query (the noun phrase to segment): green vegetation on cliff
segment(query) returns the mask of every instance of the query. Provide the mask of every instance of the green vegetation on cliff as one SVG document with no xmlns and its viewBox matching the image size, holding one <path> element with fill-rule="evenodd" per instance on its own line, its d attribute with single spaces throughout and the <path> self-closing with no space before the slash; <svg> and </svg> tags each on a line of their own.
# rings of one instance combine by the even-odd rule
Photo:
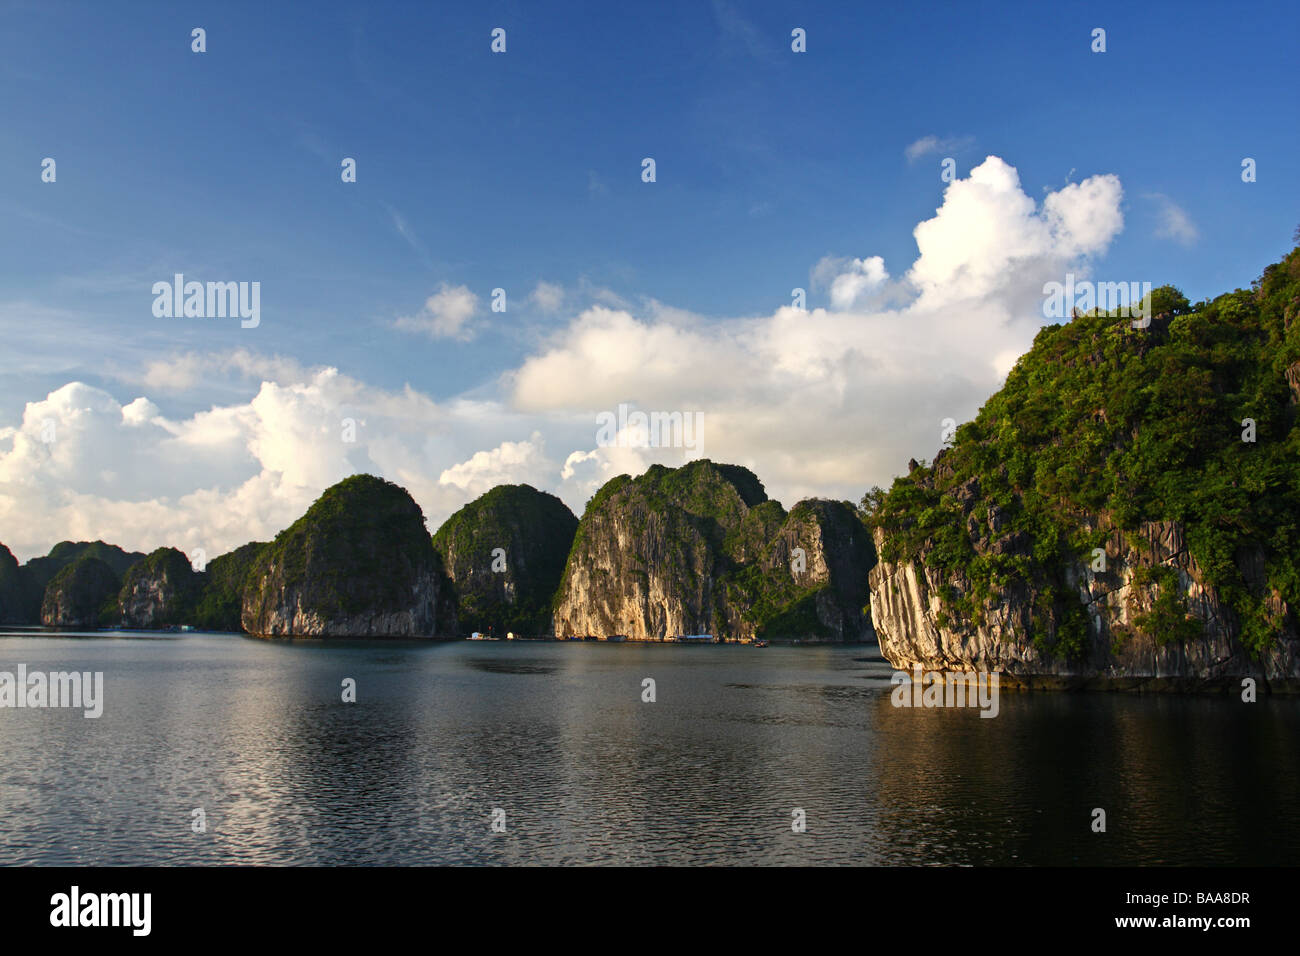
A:
<svg viewBox="0 0 1300 956">
<path fill-rule="evenodd" d="M 144 559 L 144 553 L 123 551 L 120 547 L 97 540 L 93 542 L 79 542 L 63 541 L 56 544 L 46 556 L 33 558 L 20 568 L 20 581 L 23 595 L 21 613 L 17 616 L 25 623 L 40 623 L 46 588 L 58 573 L 82 557 L 92 557 L 105 563 L 120 580 L 134 564 Z"/>
<path fill-rule="evenodd" d="M 504 485 L 492 489 L 448 518 L 431 539 L 455 587 L 460 628 L 464 631 L 516 632 L 530 637 L 548 634 L 551 630 L 551 607 L 579 521 L 559 498 L 525 485 Z"/>
<path fill-rule="evenodd" d="M 709 631 L 733 640 L 752 636 L 783 640 L 860 640 L 871 628 L 861 611 L 868 598 L 867 574 L 875 559 L 869 535 L 854 507 L 846 502 L 806 501 L 787 514 L 779 502 L 769 500 L 758 477 L 744 467 L 697 460 L 674 470 L 656 464 L 639 477 L 619 476 L 606 483 L 592 498 L 583 514 L 556 601 L 556 627 L 567 633 L 632 633 L 651 638 L 670 632 Z M 795 548 L 804 551 L 795 562 Z"/>
<path fill-rule="evenodd" d="M 833 601 L 850 620 L 856 612 L 870 619 L 868 573 L 875 562 L 874 546 L 859 514 L 851 503 L 809 498 L 796 504 L 787 515 L 775 501 L 759 506 L 777 505 L 768 520 L 781 516 L 766 541 L 765 560 L 744 565 L 730 572 L 723 580 L 723 587 L 732 592 L 732 600 L 745 608 L 743 618 L 755 626 L 755 637 L 778 640 L 793 638 L 829 639 L 836 635 L 819 614 L 818 601 Z M 811 562 L 819 555 L 827 562 L 828 578 L 814 582 Z M 793 548 L 802 548 L 804 571 L 793 572 Z"/>
<path fill-rule="evenodd" d="M 47 625 L 89 627 L 116 624 L 118 615 L 117 598 L 121 582 L 114 570 L 105 561 L 86 553 L 62 568 L 46 586 L 41 611 L 41 622 Z"/>
<path fill-rule="evenodd" d="M 1250 291 L 1239 290 L 1193 306 L 1169 286 L 1152 291 L 1151 326 L 1137 329 L 1128 318 L 1096 312 L 1042 329 L 1001 388 L 928 467 L 918 466 L 885 493 L 876 488 L 863 499 L 863 512 L 887 534 L 882 561 L 918 560 L 940 572 L 963 570 L 973 584 L 973 593 L 944 595 L 946 611 L 958 619 L 977 619 L 980 605 L 1016 581 L 1033 583 L 1040 598 L 1034 639 L 1044 651 L 1069 657 L 1083 652 L 1087 637 L 1085 614 L 1065 582 L 1066 569 L 1082 567 L 1112 527 L 1133 531 L 1144 521 L 1172 521 L 1184 527 L 1189 553 L 1240 619 L 1242 644 L 1257 653 L 1286 623 L 1269 616 L 1265 599 L 1273 593 L 1293 609 L 1300 606 L 1300 435 L 1295 406 L 1300 397 L 1300 264 L 1299 249 L 1266 270 Z M 1165 598 L 1140 626 L 1163 629 L 1162 640 L 1184 640 L 1192 633 L 1175 602 Z M 1264 557 L 1264 580 L 1247 580 L 1241 555 L 1260 550 Z M 1148 583 L 1162 584 L 1158 571 Z"/>
<path fill-rule="evenodd" d="M 0 624 L 28 623 L 29 613 L 27 609 L 28 602 L 22 574 L 17 560 L 6 546 L 0 543 Z"/>
<path fill-rule="evenodd" d="M 294 606 L 326 620 L 409 610 L 418 584 L 427 574 L 442 575 L 441 561 L 434 550 L 419 507 L 406 491 L 394 483 L 369 475 L 354 475 L 327 489 L 299 520 L 258 551 L 248 572 L 242 616 L 258 621 L 285 609 L 278 603 L 293 595 Z"/>
<path fill-rule="evenodd" d="M 623 482 L 627 476 L 616 477 L 610 484 L 618 483 L 613 493 L 625 493 L 634 488 L 637 506 L 631 513 L 639 531 L 651 513 L 661 513 L 671 508 L 681 513 L 695 530 L 711 544 L 721 547 L 730 533 L 741 526 L 750 509 L 767 501 L 767 495 L 759 479 L 744 467 L 715 463 L 706 459 L 699 459 L 674 469 L 656 463 L 640 476 Z M 596 505 L 610 485 L 605 485 L 589 505 Z"/>
<path fill-rule="evenodd" d="M 119 578 L 123 577 L 132 566 L 146 557 L 141 552 L 126 552 L 120 547 L 97 540 L 92 542 L 79 542 L 63 541 L 56 544 L 45 557 L 32 558 L 26 565 L 30 570 L 36 583 L 43 588 L 61 570 L 82 557 L 93 557 L 107 564 Z"/>
<path fill-rule="evenodd" d="M 155 550 L 142 560 L 131 566 L 124 578 L 118 599 L 121 621 L 129 626 L 160 628 L 193 624 L 203 581 L 202 576 L 196 573 L 186 555 L 175 548 L 165 547 Z"/>
<path fill-rule="evenodd" d="M 194 614 L 194 624 L 198 629 L 220 631 L 240 631 L 243 593 L 251 570 L 264 543 L 252 542 L 213 559 L 207 564 L 203 576 L 203 585 Z"/>
</svg>

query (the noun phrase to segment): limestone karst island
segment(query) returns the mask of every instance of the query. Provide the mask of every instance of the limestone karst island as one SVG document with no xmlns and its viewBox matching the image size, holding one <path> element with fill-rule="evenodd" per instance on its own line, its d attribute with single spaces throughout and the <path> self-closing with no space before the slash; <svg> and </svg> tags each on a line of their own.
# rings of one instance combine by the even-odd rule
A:
<svg viewBox="0 0 1300 956">
<path fill-rule="evenodd" d="M 890 489 L 869 489 L 859 503 L 809 498 L 786 509 L 748 468 L 702 459 L 607 481 L 577 519 L 558 498 L 525 485 L 498 486 L 461 509 L 430 535 L 420 508 L 403 488 L 375 476 L 355 475 L 327 489 L 301 518 L 268 543 L 249 543 L 196 569 L 178 549 L 132 554 L 105 542 L 61 542 L 22 566 L 0 545 L 0 622 L 68 628 L 184 628 L 243 632 L 256 637 L 459 639 L 471 636 L 648 641 L 703 634 L 723 642 L 875 642 L 894 668 L 996 670 L 1006 686 L 1199 691 L 1229 688 L 1249 676 L 1274 693 L 1300 691 L 1300 253 L 1299 248 L 1265 270 L 1253 287 L 1194 304 L 1168 285 L 1151 292 L 1149 326 L 1097 310 L 1042 329 L 1001 388 L 928 464 L 912 461 Z"/>
</svg>

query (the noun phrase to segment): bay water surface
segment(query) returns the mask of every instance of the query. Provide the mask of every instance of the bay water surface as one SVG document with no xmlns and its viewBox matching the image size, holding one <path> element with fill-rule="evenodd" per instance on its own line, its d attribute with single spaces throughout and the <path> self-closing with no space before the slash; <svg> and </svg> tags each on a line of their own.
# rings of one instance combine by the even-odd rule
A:
<svg viewBox="0 0 1300 956">
<path fill-rule="evenodd" d="M 88 720 L 80 710 L 0 708 L 0 865 L 305 864 L 744 864 L 968 865 L 1295 864 L 1300 852 L 1300 700 L 1119 694 L 1001 693 L 997 718 L 981 718 L 977 709 L 914 709 L 891 706 L 891 670 L 873 646 L 768 648 L 567 642 L 271 642 L 224 634 L 95 633 L 80 636 L 11 629 L 0 631 L 0 671 L 103 671 L 103 716 Z M 1106 811 L 1106 832 L 1092 832 L 1093 809 Z M 356 681 L 356 703 L 341 700 L 347 678 Z M 644 679 L 654 680 L 655 702 L 643 702 Z M 207 832 L 194 833 L 195 809 L 202 809 Z M 806 832 L 791 828 L 797 809 L 806 817 Z"/>
</svg>

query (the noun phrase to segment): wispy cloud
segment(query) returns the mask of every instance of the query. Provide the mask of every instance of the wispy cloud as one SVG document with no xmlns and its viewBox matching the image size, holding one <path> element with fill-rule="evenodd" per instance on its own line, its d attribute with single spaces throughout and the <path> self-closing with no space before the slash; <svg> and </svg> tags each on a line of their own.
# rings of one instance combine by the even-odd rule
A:
<svg viewBox="0 0 1300 956">
<path fill-rule="evenodd" d="M 722 0 L 714 0 L 713 7 L 714 15 L 723 33 L 724 41 L 742 48 L 753 58 L 773 63 L 778 59 L 776 50 L 765 34 L 741 14 L 738 8 Z"/>
<path fill-rule="evenodd" d="M 432 260 L 427 250 L 412 227 L 403 215 L 396 209 L 386 202 L 382 202 L 384 209 L 388 212 L 393 226 L 396 231 L 417 254 L 428 268 L 433 269 Z"/>
<path fill-rule="evenodd" d="M 108 238 L 104 233 L 88 230 L 78 225 L 69 223 L 41 212 L 33 211 L 17 205 L 6 203 L 5 207 L 9 213 L 39 224 L 53 227 L 79 236 L 91 238 Z"/>
<path fill-rule="evenodd" d="M 150 361 L 139 375 L 128 379 L 153 389 L 167 391 L 182 391 L 191 389 L 214 376 L 229 376 L 241 381 L 255 380 L 276 382 L 282 385 L 292 385 L 308 381 L 320 369 L 306 369 L 295 360 L 277 355 L 267 356 L 243 348 L 205 354 L 190 352 Z"/>
<path fill-rule="evenodd" d="M 943 138 L 932 134 L 923 137 L 911 143 L 904 150 L 904 154 L 909 163 L 913 163 L 930 154 L 948 154 L 960 151 L 969 147 L 974 144 L 974 136 L 967 136 Z"/>
<path fill-rule="evenodd" d="M 1155 203 L 1158 221 L 1154 234 L 1156 238 L 1172 240 L 1184 246 L 1192 246 L 1199 238 L 1199 230 L 1187 212 L 1167 195 L 1160 193 L 1147 193 L 1142 197 Z"/>
<path fill-rule="evenodd" d="M 548 313 L 553 313 L 559 310 L 565 301 L 565 290 L 561 285 L 544 281 L 540 280 L 528 298 L 541 310 Z"/>
</svg>

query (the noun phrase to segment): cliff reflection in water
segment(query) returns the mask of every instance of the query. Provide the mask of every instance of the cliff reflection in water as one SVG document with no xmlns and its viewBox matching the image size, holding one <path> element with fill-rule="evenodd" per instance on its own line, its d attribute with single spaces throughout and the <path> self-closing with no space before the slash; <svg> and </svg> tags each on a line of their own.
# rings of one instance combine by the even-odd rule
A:
<svg viewBox="0 0 1300 956">
<path fill-rule="evenodd" d="M 1300 852 L 1300 832 L 1292 821 L 1300 792 L 1300 741 L 1293 702 L 1283 698 L 1247 706 L 1236 698 L 1003 692 L 999 717 L 981 720 L 976 711 L 894 708 L 885 696 L 873 701 L 878 731 L 872 775 L 882 841 L 888 862 L 916 864 L 947 862 L 981 865 L 1291 864 Z M 1092 832 L 1093 809 L 1106 812 L 1106 833 Z"/>
</svg>

